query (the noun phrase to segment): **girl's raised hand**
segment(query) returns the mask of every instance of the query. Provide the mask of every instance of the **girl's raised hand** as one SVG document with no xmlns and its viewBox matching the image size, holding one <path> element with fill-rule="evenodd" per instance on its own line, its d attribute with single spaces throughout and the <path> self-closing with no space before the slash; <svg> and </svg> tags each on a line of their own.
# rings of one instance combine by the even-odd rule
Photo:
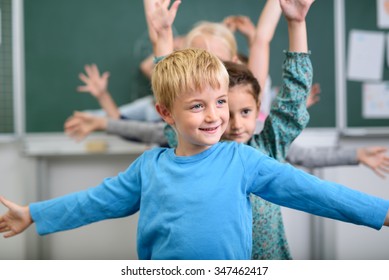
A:
<svg viewBox="0 0 389 280">
<path fill-rule="evenodd" d="M 305 21 L 306 16 L 311 5 L 314 1 L 315 0 L 280 0 L 280 4 L 284 15 L 287 20 L 290 21 L 296 21 L 298 22 Z"/>
</svg>

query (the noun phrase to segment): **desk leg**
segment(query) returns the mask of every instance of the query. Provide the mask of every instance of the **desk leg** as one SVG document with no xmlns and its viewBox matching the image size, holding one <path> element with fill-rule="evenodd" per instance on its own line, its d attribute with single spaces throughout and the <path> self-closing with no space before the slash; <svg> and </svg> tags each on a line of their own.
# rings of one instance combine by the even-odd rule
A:
<svg viewBox="0 0 389 280">
<path fill-rule="evenodd" d="M 39 201 L 48 199 L 50 196 L 50 189 L 48 185 L 48 160 L 43 157 L 35 158 L 36 167 L 35 165 L 36 173 L 36 186 L 31 188 L 27 188 L 29 193 L 27 197 L 31 198 L 31 201 Z M 27 249 L 26 258 L 32 260 L 30 259 L 46 260 L 50 259 L 51 255 L 50 250 L 50 236 L 45 236 L 43 237 L 38 235 L 35 229 L 35 225 L 28 230 L 28 233 L 26 239 L 27 243 L 26 245 Z"/>
</svg>

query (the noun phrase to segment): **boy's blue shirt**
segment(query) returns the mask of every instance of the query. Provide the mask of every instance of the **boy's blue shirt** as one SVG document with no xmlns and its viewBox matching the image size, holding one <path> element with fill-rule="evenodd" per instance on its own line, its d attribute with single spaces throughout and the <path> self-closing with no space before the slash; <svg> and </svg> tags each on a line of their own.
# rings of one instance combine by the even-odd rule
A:
<svg viewBox="0 0 389 280">
<path fill-rule="evenodd" d="M 253 135 L 247 144 L 259 150 L 265 154 L 278 160 L 284 162 L 288 151 L 291 144 L 307 125 L 309 120 L 309 115 L 306 106 L 306 100 L 312 84 L 313 71 L 309 53 L 285 52 L 285 58 L 282 69 L 283 84 L 271 107 L 270 113 L 264 124 L 264 127 L 260 134 Z M 290 259 L 292 258 L 286 236 L 283 223 L 281 210 L 279 206 L 270 203 L 254 195 L 251 196 L 253 219 L 253 238 L 252 259 Z M 164 132 L 170 146 L 174 148 L 177 144 L 176 135 L 172 127 L 166 126 Z"/>
<path fill-rule="evenodd" d="M 230 142 L 216 144 L 200 154 L 187 157 L 176 157 L 173 149 L 155 148 L 146 152 L 133 162 L 127 170 L 112 178 L 107 178 L 98 186 L 62 197 L 30 205 L 30 211 L 39 234 L 46 234 L 74 228 L 105 219 L 124 217 L 139 211 L 139 219 L 137 237 L 138 254 L 140 259 L 250 259 L 252 242 L 252 220 L 249 194 L 254 193 L 272 202 L 322 216 L 363 225 L 378 229 L 382 226 L 389 207 L 389 201 L 367 195 L 334 183 L 323 181 L 287 164 L 281 163 L 246 145 Z"/>
</svg>

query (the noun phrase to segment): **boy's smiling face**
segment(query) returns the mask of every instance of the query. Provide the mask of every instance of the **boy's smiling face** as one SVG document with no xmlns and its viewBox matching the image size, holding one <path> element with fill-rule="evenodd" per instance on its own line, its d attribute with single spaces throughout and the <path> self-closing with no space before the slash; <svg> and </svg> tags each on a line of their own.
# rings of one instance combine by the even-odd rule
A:
<svg viewBox="0 0 389 280">
<path fill-rule="evenodd" d="M 200 153 L 218 142 L 226 129 L 229 120 L 228 97 L 228 85 L 223 85 L 218 89 L 214 89 L 208 86 L 201 91 L 197 91 L 190 93 L 183 93 L 178 96 L 174 102 L 172 107 L 171 112 L 157 104 L 156 108 L 166 122 L 174 127 L 177 134 L 178 144 L 176 150 L 176 155 L 181 156 L 188 156 Z"/>
</svg>

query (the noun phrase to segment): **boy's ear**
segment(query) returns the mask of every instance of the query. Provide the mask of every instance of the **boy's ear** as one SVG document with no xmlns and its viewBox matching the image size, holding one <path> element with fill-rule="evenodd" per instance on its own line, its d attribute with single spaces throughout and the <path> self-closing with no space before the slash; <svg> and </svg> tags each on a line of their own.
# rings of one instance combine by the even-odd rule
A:
<svg viewBox="0 0 389 280">
<path fill-rule="evenodd" d="M 161 117 L 167 124 L 172 125 L 175 123 L 170 111 L 164 106 L 158 103 L 154 106 Z"/>
</svg>

